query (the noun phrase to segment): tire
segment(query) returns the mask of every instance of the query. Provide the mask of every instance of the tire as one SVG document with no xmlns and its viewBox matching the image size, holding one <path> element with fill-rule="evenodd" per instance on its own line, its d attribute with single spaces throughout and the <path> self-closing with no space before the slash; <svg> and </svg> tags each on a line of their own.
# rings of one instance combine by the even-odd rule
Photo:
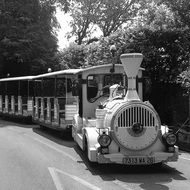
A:
<svg viewBox="0 0 190 190">
<path fill-rule="evenodd" d="M 45 128 L 45 126 L 41 125 L 39 125 L 39 128 L 42 130 L 46 129 Z"/>
<path fill-rule="evenodd" d="M 84 138 L 84 149 L 83 149 L 85 156 L 87 159 L 89 167 L 93 167 L 91 168 L 97 167 L 98 163 L 97 162 L 93 162 L 89 160 L 88 153 L 88 144 L 86 136 Z"/>
<path fill-rule="evenodd" d="M 84 140 L 83 144 L 84 143 L 83 145 L 85 147 L 83 149 L 84 153 L 88 160 L 89 160 L 88 155 L 88 145 L 87 140 L 85 135 Z"/>
</svg>

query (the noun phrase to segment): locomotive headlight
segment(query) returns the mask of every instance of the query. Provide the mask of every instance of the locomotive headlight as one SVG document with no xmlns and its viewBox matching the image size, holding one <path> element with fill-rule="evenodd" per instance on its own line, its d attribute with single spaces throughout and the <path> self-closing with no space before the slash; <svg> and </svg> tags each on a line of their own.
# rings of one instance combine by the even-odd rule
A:
<svg viewBox="0 0 190 190">
<path fill-rule="evenodd" d="M 110 145 L 111 143 L 111 137 L 110 136 L 106 134 L 103 134 L 98 137 L 98 142 L 102 147 L 106 147 Z"/>
<path fill-rule="evenodd" d="M 170 146 L 172 146 L 176 143 L 177 139 L 176 135 L 172 133 L 168 133 L 165 137 L 165 139 L 166 143 Z"/>
</svg>

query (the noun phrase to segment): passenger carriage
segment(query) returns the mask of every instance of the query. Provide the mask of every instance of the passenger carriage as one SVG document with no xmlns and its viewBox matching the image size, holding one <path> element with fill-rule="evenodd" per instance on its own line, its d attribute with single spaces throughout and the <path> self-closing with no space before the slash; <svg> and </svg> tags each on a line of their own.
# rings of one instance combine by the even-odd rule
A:
<svg viewBox="0 0 190 190">
<path fill-rule="evenodd" d="M 33 76 L 25 76 L 21 77 L 12 77 L 8 78 L 0 79 L 0 115 L 5 116 L 7 116 L 17 118 L 22 118 L 31 120 L 32 119 L 33 111 L 33 98 L 34 94 L 33 87 Z"/>
<path fill-rule="evenodd" d="M 87 156 L 90 162 L 105 163 L 114 163 L 131 165 L 142 164 L 153 164 L 174 161 L 178 161 L 178 147 L 175 146 L 176 140 L 176 135 L 169 130 L 167 126 L 162 126 L 159 116 L 153 106 L 148 102 L 143 102 L 142 97 L 142 80 L 137 80 L 142 77 L 142 69 L 139 69 L 143 58 L 143 54 L 133 54 L 125 54 L 121 55 L 121 59 L 122 65 L 115 65 L 115 72 L 110 73 L 112 65 L 94 67 L 81 71 L 78 76 L 78 113 L 74 115 L 72 130 L 72 136 L 81 149 L 87 153 Z"/>
<path fill-rule="evenodd" d="M 78 73 L 82 69 L 68 69 L 70 70 L 65 70 L 48 73 L 36 76 L 33 80 L 35 89 L 34 103 L 33 118 L 33 122 L 37 123 L 37 124 L 58 130 L 68 130 L 71 128 L 73 116 L 77 113 L 77 101 L 76 97 L 72 95 L 72 84 L 76 79 Z"/>
</svg>

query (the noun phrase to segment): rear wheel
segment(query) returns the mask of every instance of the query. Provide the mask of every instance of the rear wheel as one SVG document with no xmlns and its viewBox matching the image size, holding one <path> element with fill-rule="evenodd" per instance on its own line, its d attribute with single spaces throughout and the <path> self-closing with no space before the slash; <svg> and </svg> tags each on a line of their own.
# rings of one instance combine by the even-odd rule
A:
<svg viewBox="0 0 190 190">
<path fill-rule="evenodd" d="M 39 125 L 39 128 L 43 130 L 45 129 L 45 126 L 41 125 Z"/>
</svg>

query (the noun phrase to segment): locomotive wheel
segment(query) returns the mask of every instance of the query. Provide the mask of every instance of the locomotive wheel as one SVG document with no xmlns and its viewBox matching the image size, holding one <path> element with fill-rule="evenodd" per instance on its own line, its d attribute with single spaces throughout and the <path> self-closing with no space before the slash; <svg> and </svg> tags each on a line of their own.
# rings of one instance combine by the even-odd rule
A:
<svg viewBox="0 0 190 190">
<path fill-rule="evenodd" d="M 86 137 L 84 137 L 84 153 L 85 155 L 88 159 L 89 161 L 88 154 L 88 145 Z"/>
<path fill-rule="evenodd" d="M 41 130 L 45 130 L 45 126 L 41 125 L 39 125 L 39 127 Z"/>
<path fill-rule="evenodd" d="M 84 148 L 83 150 L 84 152 L 86 158 L 87 158 L 89 166 L 92 167 L 97 167 L 98 164 L 95 162 L 90 161 L 88 155 L 88 144 L 86 136 L 84 138 L 84 146 L 83 144 Z"/>
</svg>

